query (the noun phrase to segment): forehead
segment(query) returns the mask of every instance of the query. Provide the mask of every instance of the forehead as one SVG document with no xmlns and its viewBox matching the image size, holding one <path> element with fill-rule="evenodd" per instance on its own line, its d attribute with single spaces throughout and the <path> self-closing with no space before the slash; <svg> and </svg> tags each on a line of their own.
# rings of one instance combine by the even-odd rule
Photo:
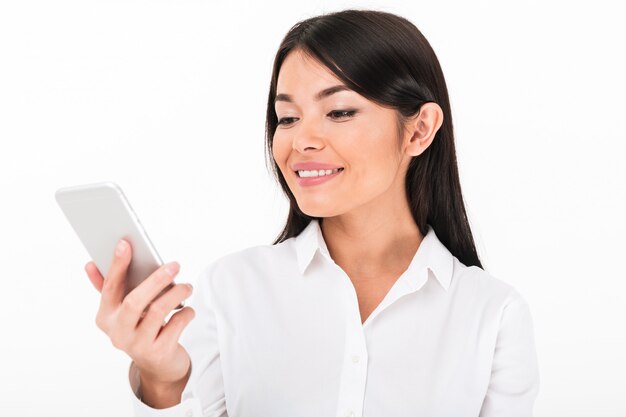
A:
<svg viewBox="0 0 626 417">
<path fill-rule="evenodd" d="M 299 51 L 291 51 L 284 60 L 280 68 L 277 83 L 277 93 L 293 93 L 299 89 L 305 89 L 316 90 L 320 87 L 339 84 L 344 84 L 329 69 L 313 58 Z"/>
</svg>

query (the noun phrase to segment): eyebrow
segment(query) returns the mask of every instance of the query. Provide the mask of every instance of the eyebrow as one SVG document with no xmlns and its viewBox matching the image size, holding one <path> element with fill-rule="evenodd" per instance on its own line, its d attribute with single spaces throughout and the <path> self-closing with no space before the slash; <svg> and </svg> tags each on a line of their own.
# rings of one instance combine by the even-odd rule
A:
<svg viewBox="0 0 626 417">
<path fill-rule="evenodd" d="M 353 91 L 344 85 L 336 85 L 322 90 L 315 95 L 315 100 L 318 101 L 331 95 L 341 91 Z M 279 101 L 290 102 L 288 103 L 293 103 L 293 99 L 291 95 L 287 94 L 277 94 L 274 101 L 274 104 Z"/>
</svg>

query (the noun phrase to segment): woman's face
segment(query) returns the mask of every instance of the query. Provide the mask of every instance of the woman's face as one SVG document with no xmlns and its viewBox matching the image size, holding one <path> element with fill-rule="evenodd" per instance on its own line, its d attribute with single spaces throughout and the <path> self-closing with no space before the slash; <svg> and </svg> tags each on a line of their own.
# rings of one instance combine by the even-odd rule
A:
<svg viewBox="0 0 626 417">
<path fill-rule="evenodd" d="M 403 145 L 399 142 L 395 110 L 380 106 L 351 90 L 339 91 L 317 98 L 317 94 L 331 87 L 344 84 L 325 67 L 298 51 L 292 51 L 283 62 L 277 82 L 277 97 L 275 108 L 278 118 L 278 125 L 273 138 L 273 155 L 302 212 L 315 217 L 333 217 L 360 207 L 373 208 L 376 201 L 395 201 L 399 198 L 406 199 L 404 188 L 404 177 L 411 157 L 402 151 Z M 315 162 L 343 168 L 341 172 L 331 175 L 327 178 L 300 178 L 293 164 Z"/>
</svg>

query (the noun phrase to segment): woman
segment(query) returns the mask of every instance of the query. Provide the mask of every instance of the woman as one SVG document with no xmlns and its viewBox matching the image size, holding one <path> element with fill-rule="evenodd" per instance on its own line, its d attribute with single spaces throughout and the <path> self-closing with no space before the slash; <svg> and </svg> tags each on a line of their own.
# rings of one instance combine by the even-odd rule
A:
<svg viewBox="0 0 626 417">
<path fill-rule="evenodd" d="M 173 280 L 179 268 L 176 262 L 161 267 L 123 300 L 121 294 L 127 266 L 132 256 L 129 245 L 122 241 L 120 250 L 105 281 L 91 262 L 85 268 L 103 298 L 96 322 L 117 347 L 132 357 L 130 375 L 136 416 L 483 416 L 530 416 L 539 387 L 532 321 L 527 303 L 513 287 L 486 273 L 479 261 L 464 207 L 456 162 L 451 113 L 445 81 L 435 53 L 418 29 L 403 17 L 379 11 L 346 10 L 307 19 L 293 26 L 283 40 L 275 59 L 268 101 L 266 141 L 269 161 L 290 205 L 287 223 L 276 242 L 228 254 L 210 264 L 199 278 L 194 297 L 165 324 L 165 317 L 192 292 L 187 284 L 178 284 L 151 304 L 152 299 Z"/>
</svg>

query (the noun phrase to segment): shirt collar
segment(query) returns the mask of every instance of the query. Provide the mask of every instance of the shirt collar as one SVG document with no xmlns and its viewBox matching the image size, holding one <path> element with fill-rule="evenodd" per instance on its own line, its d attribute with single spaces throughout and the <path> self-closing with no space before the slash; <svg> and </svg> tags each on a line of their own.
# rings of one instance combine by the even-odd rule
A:
<svg viewBox="0 0 626 417">
<path fill-rule="evenodd" d="M 447 291 L 449 287 L 453 271 L 453 256 L 445 246 L 440 241 L 431 225 L 427 224 L 428 230 L 419 247 L 407 270 L 410 273 L 414 271 L 415 280 L 413 282 L 418 283 L 419 279 L 420 271 L 425 271 L 427 268 L 431 270 L 442 287 Z M 312 219 L 303 231 L 296 237 L 294 242 L 297 256 L 299 272 L 303 275 L 313 259 L 314 255 L 318 251 L 329 260 L 333 262 L 323 237 L 318 219 Z"/>
</svg>

